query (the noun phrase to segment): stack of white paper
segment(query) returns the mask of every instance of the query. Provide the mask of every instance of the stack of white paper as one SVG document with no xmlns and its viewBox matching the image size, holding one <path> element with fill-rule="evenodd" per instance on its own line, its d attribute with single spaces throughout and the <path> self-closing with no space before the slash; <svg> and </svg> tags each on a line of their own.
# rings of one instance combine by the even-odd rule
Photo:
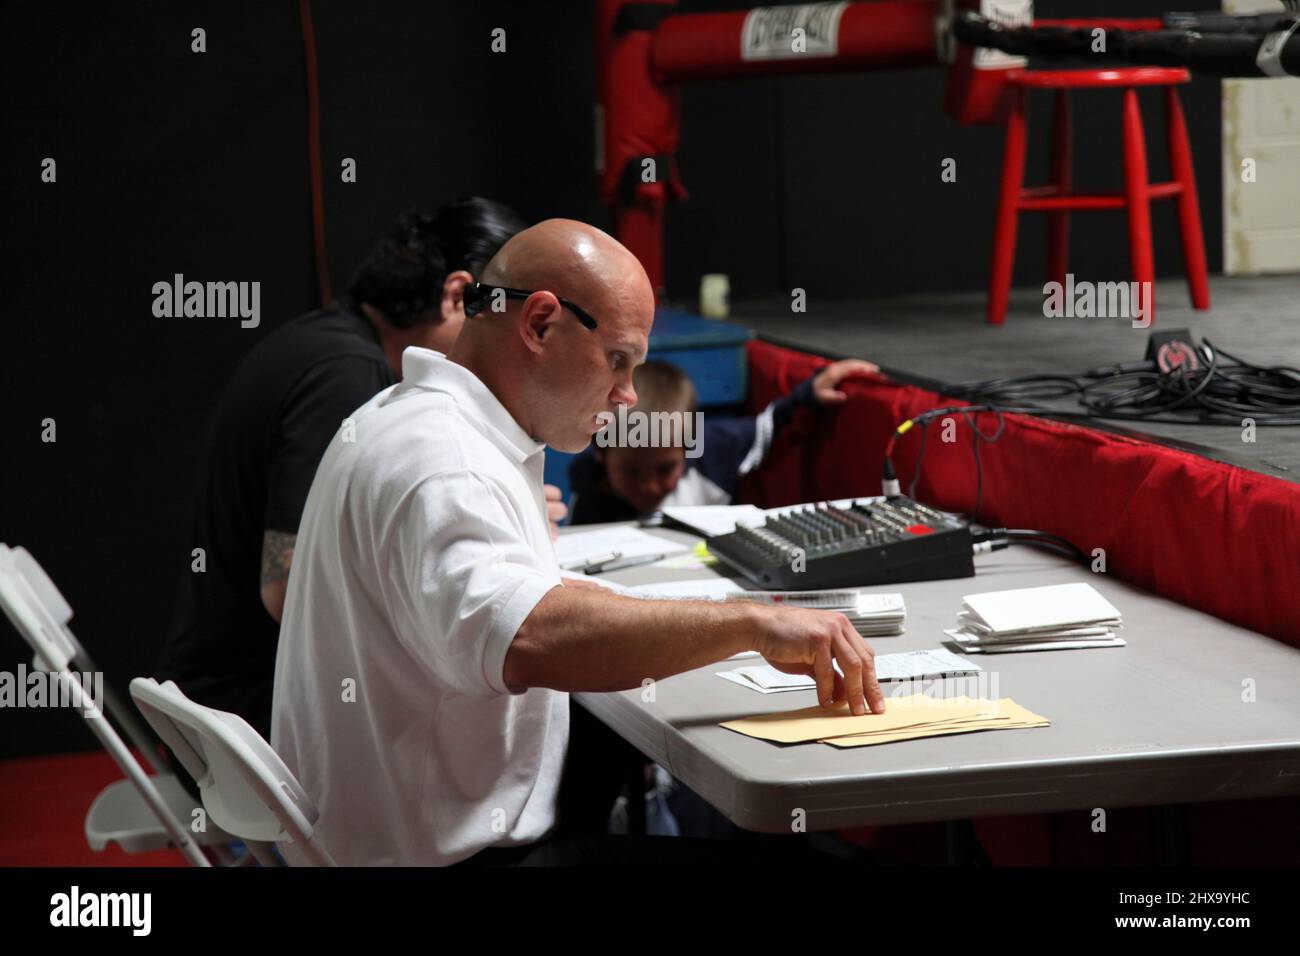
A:
<svg viewBox="0 0 1300 956">
<path fill-rule="evenodd" d="M 965 595 L 958 617 L 958 627 L 944 632 L 959 643 L 963 651 L 990 653 L 1096 647 L 1123 646 L 1126 642 L 1115 633 L 1122 625 L 1120 612 L 1087 582 Z"/>
<path fill-rule="evenodd" d="M 738 526 L 754 527 L 762 524 L 765 519 L 764 512 L 753 505 L 707 505 L 663 508 L 663 515 L 668 521 L 706 537 L 734 532 Z"/>
<path fill-rule="evenodd" d="M 771 605 L 781 605 L 835 611 L 845 614 L 858 633 L 864 637 L 881 636 L 894 636 L 902 634 L 906 618 L 906 611 L 903 595 L 896 593 L 874 594 L 852 589 L 832 590 L 801 591 L 743 591 L 728 596 L 728 600 L 749 600 Z"/>
<path fill-rule="evenodd" d="M 980 667 L 942 648 L 881 655 L 875 657 L 875 667 L 878 681 L 908 681 L 976 673 L 980 671 Z M 719 677 L 764 694 L 815 688 L 815 679 L 809 676 L 788 674 L 766 663 L 761 663 L 716 673 Z"/>
<path fill-rule="evenodd" d="M 711 577 L 698 579 L 663 582 L 635 585 L 623 589 L 628 596 L 659 600 L 666 599 L 707 600 L 724 600 L 744 590 L 743 586 L 733 579 L 722 577 Z"/>
<path fill-rule="evenodd" d="M 632 595 L 654 599 L 745 600 L 768 604 L 838 611 L 846 615 L 861 636 L 896 636 L 903 633 L 906 611 L 903 595 L 896 593 L 874 594 L 852 589 L 835 590 L 785 591 L 759 591 L 747 590 L 733 580 L 724 577 L 633 586 L 629 589 Z"/>
</svg>

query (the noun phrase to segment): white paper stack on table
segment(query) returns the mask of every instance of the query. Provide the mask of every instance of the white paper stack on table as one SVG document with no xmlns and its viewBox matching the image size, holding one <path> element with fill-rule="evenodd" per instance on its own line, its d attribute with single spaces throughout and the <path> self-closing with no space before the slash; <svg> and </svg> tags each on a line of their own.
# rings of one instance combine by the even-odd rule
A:
<svg viewBox="0 0 1300 956">
<path fill-rule="evenodd" d="M 958 627 L 944 632 L 959 643 L 965 653 L 994 653 L 1098 647 L 1124 646 L 1126 642 L 1115 633 L 1122 627 L 1120 612 L 1088 583 L 1069 584 L 981 593 L 965 596 L 958 617 Z"/>
<path fill-rule="evenodd" d="M 924 650 L 878 655 L 875 659 L 877 679 L 881 682 L 922 680 L 979 673 L 982 668 L 942 648 Z M 765 694 L 812 689 L 816 687 L 815 679 L 805 675 L 789 674 L 764 662 L 715 673 L 717 676 L 739 685 Z"/>
<path fill-rule="evenodd" d="M 728 600 L 744 600 L 767 604 L 835 611 L 843 613 L 862 637 L 902 635 L 906 618 L 906 609 L 903 596 L 897 593 L 872 594 L 852 589 L 800 591 L 741 591 L 729 596 Z"/>
<path fill-rule="evenodd" d="M 738 526 L 755 527 L 764 523 L 765 513 L 754 505 L 712 505 L 708 506 L 689 506 L 664 508 L 662 514 L 668 524 L 680 527 L 706 537 L 734 532 Z"/>
<path fill-rule="evenodd" d="M 680 599 L 741 600 L 769 604 L 843 612 L 862 637 L 894 636 L 902 634 L 906 618 L 906 607 L 902 595 L 897 593 L 874 594 L 854 589 L 836 589 L 801 591 L 765 591 L 747 590 L 731 579 L 714 578 L 694 581 L 681 581 L 634 586 L 628 590 L 631 595 L 657 599 L 674 598 Z"/>
</svg>

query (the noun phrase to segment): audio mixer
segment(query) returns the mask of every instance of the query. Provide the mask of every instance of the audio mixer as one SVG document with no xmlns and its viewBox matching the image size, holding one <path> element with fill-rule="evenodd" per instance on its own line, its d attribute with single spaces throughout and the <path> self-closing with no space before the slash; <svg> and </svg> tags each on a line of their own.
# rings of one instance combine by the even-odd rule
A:
<svg viewBox="0 0 1300 956">
<path fill-rule="evenodd" d="M 768 516 L 762 526 L 746 527 L 707 539 L 708 551 L 749 580 L 765 588 L 787 590 L 835 588 L 974 576 L 973 549 L 969 527 L 957 518 L 899 495 L 887 499 L 858 501 L 846 507 L 823 503 Z"/>
</svg>

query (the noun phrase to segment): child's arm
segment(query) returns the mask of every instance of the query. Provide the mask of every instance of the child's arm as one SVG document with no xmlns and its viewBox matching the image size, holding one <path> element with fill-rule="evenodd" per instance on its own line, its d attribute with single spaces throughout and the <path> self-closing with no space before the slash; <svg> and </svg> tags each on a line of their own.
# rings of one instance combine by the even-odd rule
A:
<svg viewBox="0 0 1300 956">
<path fill-rule="evenodd" d="M 737 477 L 743 477 L 759 466 L 765 458 L 775 437 L 789 422 L 799 408 L 843 403 L 848 396 L 838 388 L 841 382 L 850 377 L 872 375 L 879 372 L 879 368 L 872 363 L 856 359 L 847 359 L 835 362 L 823 368 L 796 387 L 792 392 L 773 401 L 754 419 L 755 427 L 754 441 L 744 459 L 738 464 Z"/>
</svg>

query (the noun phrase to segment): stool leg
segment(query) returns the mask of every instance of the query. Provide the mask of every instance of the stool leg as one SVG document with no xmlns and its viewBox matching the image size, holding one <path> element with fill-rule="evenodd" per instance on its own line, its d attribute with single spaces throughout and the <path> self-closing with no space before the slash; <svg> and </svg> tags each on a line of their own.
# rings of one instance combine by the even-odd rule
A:
<svg viewBox="0 0 1300 956">
<path fill-rule="evenodd" d="M 1189 289 L 1193 307 L 1199 310 L 1209 309 L 1209 295 L 1205 245 L 1188 135 L 1177 89 L 1171 85 L 1166 92 L 1166 111 L 1167 139 L 1173 179 L 1182 187 L 1178 199 L 1178 212 L 1182 245 Z"/>
<path fill-rule="evenodd" d="M 1014 263 L 1019 202 L 1023 184 L 1026 138 L 1026 96 L 1024 91 L 1017 89 L 1007 123 L 1001 181 L 995 229 L 987 309 L 987 322 L 993 324 L 1002 324 L 1005 317 Z"/>
<path fill-rule="evenodd" d="M 1154 286 L 1154 272 L 1147 159 L 1141 114 L 1136 90 L 1131 87 L 1124 90 L 1123 123 L 1125 195 L 1128 215 L 1130 250 L 1133 278 L 1139 285 L 1139 295 L 1149 310 L 1146 317 L 1152 325 L 1155 319 Z"/>
<path fill-rule="evenodd" d="M 1069 193 L 1071 185 L 1071 121 L 1068 91 L 1062 87 L 1056 94 L 1052 133 L 1051 180 L 1058 194 L 1063 196 Z M 1068 264 L 1069 224 L 1069 212 L 1063 211 L 1048 213 L 1047 260 L 1047 279 L 1065 285 Z"/>
</svg>

